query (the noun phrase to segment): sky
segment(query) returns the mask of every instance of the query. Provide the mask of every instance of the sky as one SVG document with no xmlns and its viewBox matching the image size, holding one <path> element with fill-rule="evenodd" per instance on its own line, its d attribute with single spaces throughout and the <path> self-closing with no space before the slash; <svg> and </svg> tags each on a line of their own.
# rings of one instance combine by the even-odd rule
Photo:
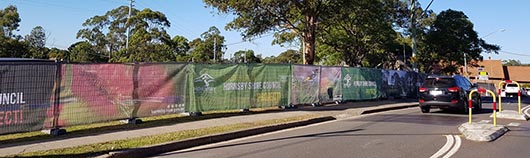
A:
<svg viewBox="0 0 530 158">
<path fill-rule="evenodd" d="M 484 59 L 504 60 L 511 59 L 518 60 L 523 63 L 530 63 L 530 15 L 530 8 L 530 1 L 524 0 L 501 1 L 495 0 L 435 0 L 430 7 L 436 13 L 449 9 L 463 11 L 469 18 L 478 34 L 489 43 L 501 46 L 501 52 L 497 54 L 483 54 Z M 130 0 L 0 0 L 0 8 L 4 8 L 10 5 L 15 5 L 18 9 L 21 20 L 18 34 L 25 36 L 36 26 L 42 26 L 46 31 L 47 37 L 47 46 L 65 49 L 74 43 L 83 39 L 76 39 L 76 32 L 82 28 L 83 21 L 97 15 L 103 15 L 108 11 L 123 5 L 128 5 Z M 270 45 L 273 39 L 270 33 L 249 42 L 243 42 L 240 32 L 224 30 L 225 25 L 235 18 L 231 15 L 218 15 L 213 8 L 206 8 L 204 3 L 200 0 L 135 0 L 134 7 L 138 9 L 148 8 L 164 13 L 171 23 L 171 27 L 167 28 L 168 33 L 173 37 L 179 35 L 186 37 L 190 41 L 197 38 L 211 26 L 217 27 L 225 38 L 226 49 L 225 58 L 229 58 L 234 52 L 241 50 L 252 50 L 263 57 L 276 56 L 287 49 L 300 49 L 294 46 L 281 47 L 277 45 Z M 419 0 L 424 9 L 431 0 Z"/>
</svg>

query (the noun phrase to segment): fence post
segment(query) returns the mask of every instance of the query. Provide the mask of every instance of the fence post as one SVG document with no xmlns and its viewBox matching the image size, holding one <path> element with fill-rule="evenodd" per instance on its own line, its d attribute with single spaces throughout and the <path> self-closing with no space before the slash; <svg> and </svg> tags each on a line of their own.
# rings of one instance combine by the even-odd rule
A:
<svg viewBox="0 0 530 158">
<path fill-rule="evenodd" d="M 56 61 L 56 70 L 54 88 L 53 109 L 53 113 L 52 128 L 48 131 L 45 133 L 56 136 L 66 134 L 66 130 L 59 127 L 59 122 L 58 124 L 60 113 L 60 97 L 62 78 L 62 64 L 60 61 Z"/>
<path fill-rule="evenodd" d="M 133 110 L 131 115 L 129 119 L 127 120 L 128 124 L 138 124 L 142 123 L 142 120 L 138 118 L 137 114 L 140 107 L 139 95 L 138 91 L 139 87 L 139 77 L 138 75 L 139 71 L 139 67 L 140 67 L 139 63 L 135 62 L 134 64 L 133 62 L 133 76 L 132 74 L 133 82 L 132 98 L 133 106 Z"/>
</svg>

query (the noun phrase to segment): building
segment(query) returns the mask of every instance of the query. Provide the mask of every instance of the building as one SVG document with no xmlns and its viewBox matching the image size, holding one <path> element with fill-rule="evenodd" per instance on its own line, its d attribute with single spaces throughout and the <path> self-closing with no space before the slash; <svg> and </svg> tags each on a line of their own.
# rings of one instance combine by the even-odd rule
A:
<svg viewBox="0 0 530 158">
<path fill-rule="evenodd" d="M 474 82 L 481 82 L 492 83 L 497 85 L 500 81 L 505 80 L 510 80 L 515 81 L 521 84 L 526 84 L 530 85 L 530 66 L 503 66 L 501 60 L 484 60 L 482 61 L 471 61 L 468 67 L 468 74 L 470 79 Z M 479 70 L 487 72 L 488 76 L 488 80 L 486 81 L 482 80 L 478 80 L 479 74 Z M 465 71 L 463 67 L 461 72 Z"/>
</svg>

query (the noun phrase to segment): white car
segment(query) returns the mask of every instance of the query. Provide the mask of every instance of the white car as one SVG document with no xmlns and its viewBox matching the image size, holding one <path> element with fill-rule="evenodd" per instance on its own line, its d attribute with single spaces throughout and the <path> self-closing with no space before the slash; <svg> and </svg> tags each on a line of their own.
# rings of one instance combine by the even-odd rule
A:
<svg viewBox="0 0 530 158">
<path fill-rule="evenodd" d="M 508 83 L 504 86 L 505 88 L 504 90 L 505 96 L 512 97 L 516 97 L 519 91 L 517 84 L 513 83 Z"/>
</svg>

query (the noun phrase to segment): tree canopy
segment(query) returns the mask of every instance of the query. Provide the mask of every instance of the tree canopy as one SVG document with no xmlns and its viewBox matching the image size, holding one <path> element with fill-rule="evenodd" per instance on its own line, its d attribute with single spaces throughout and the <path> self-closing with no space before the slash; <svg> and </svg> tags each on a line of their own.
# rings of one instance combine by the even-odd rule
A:
<svg viewBox="0 0 530 158">
<path fill-rule="evenodd" d="M 328 7 L 336 1 L 314 0 L 306 0 L 302 1 L 296 0 L 276 0 L 272 1 L 252 0 L 241 1 L 239 0 L 204 0 L 207 6 L 215 8 L 221 13 L 232 14 L 237 16 L 232 22 L 227 24 L 226 28 L 230 30 L 240 30 L 244 39 L 250 39 L 256 36 L 262 35 L 269 32 L 275 32 L 277 37 L 283 39 L 280 41 L 289 41 L 301 39 L 303 46 L 303 63 L 313 65 L 315 58 L 315 46 L 318 30 L 318 25 L 324 16 L 333 12 L 333 8 Z"/>
<path fill-rule="evenodd" d="M 95 52 L 102 56 L 109 56 L 111 61 L 129 62 L 156 61 L 174 61 L 175 57 L 172 49 L 168 46 L 171 41 L 170 37 L 164 28 L 170 27 L 170 22 L 163 13 L 146 8 L 142 10 L 132 9 L 130 19 L 127 15 L 130 7 L 122 6 L 107 12 L 105 15 L 98 15 L 88 19 L 83 24 L 83 28 L 77 32 L 77 38 L 84 39 L 92 45 Z M 127 29 L 130 29 L 129 49 L 125 50 L 127 38 Z"/>
<path fill-rule="evenodd" d="M 464 65 L 464 57 L 467 61 L 474 60 L 482 60 L 482 52 L 492 53 L 491 52 L 497 53 L 500 48 L 499 46 L 488 44 L 484 40 L 479 38 L 476 31 L 473 28 L 473 24 L 463 12 L 449 9 L 438 14 L 434 22 L 430 27 L 425 34 L 425 38 L 422 42 L 422 47 L 420 53 L 418 53 L 418 61 L 425 72 L 442 73 L 456 73 L 458 70 L 458 66 Z M 433 65 L 439 65 L 442 69 L 438 70 L 434 69 Z"/>
</svg>

